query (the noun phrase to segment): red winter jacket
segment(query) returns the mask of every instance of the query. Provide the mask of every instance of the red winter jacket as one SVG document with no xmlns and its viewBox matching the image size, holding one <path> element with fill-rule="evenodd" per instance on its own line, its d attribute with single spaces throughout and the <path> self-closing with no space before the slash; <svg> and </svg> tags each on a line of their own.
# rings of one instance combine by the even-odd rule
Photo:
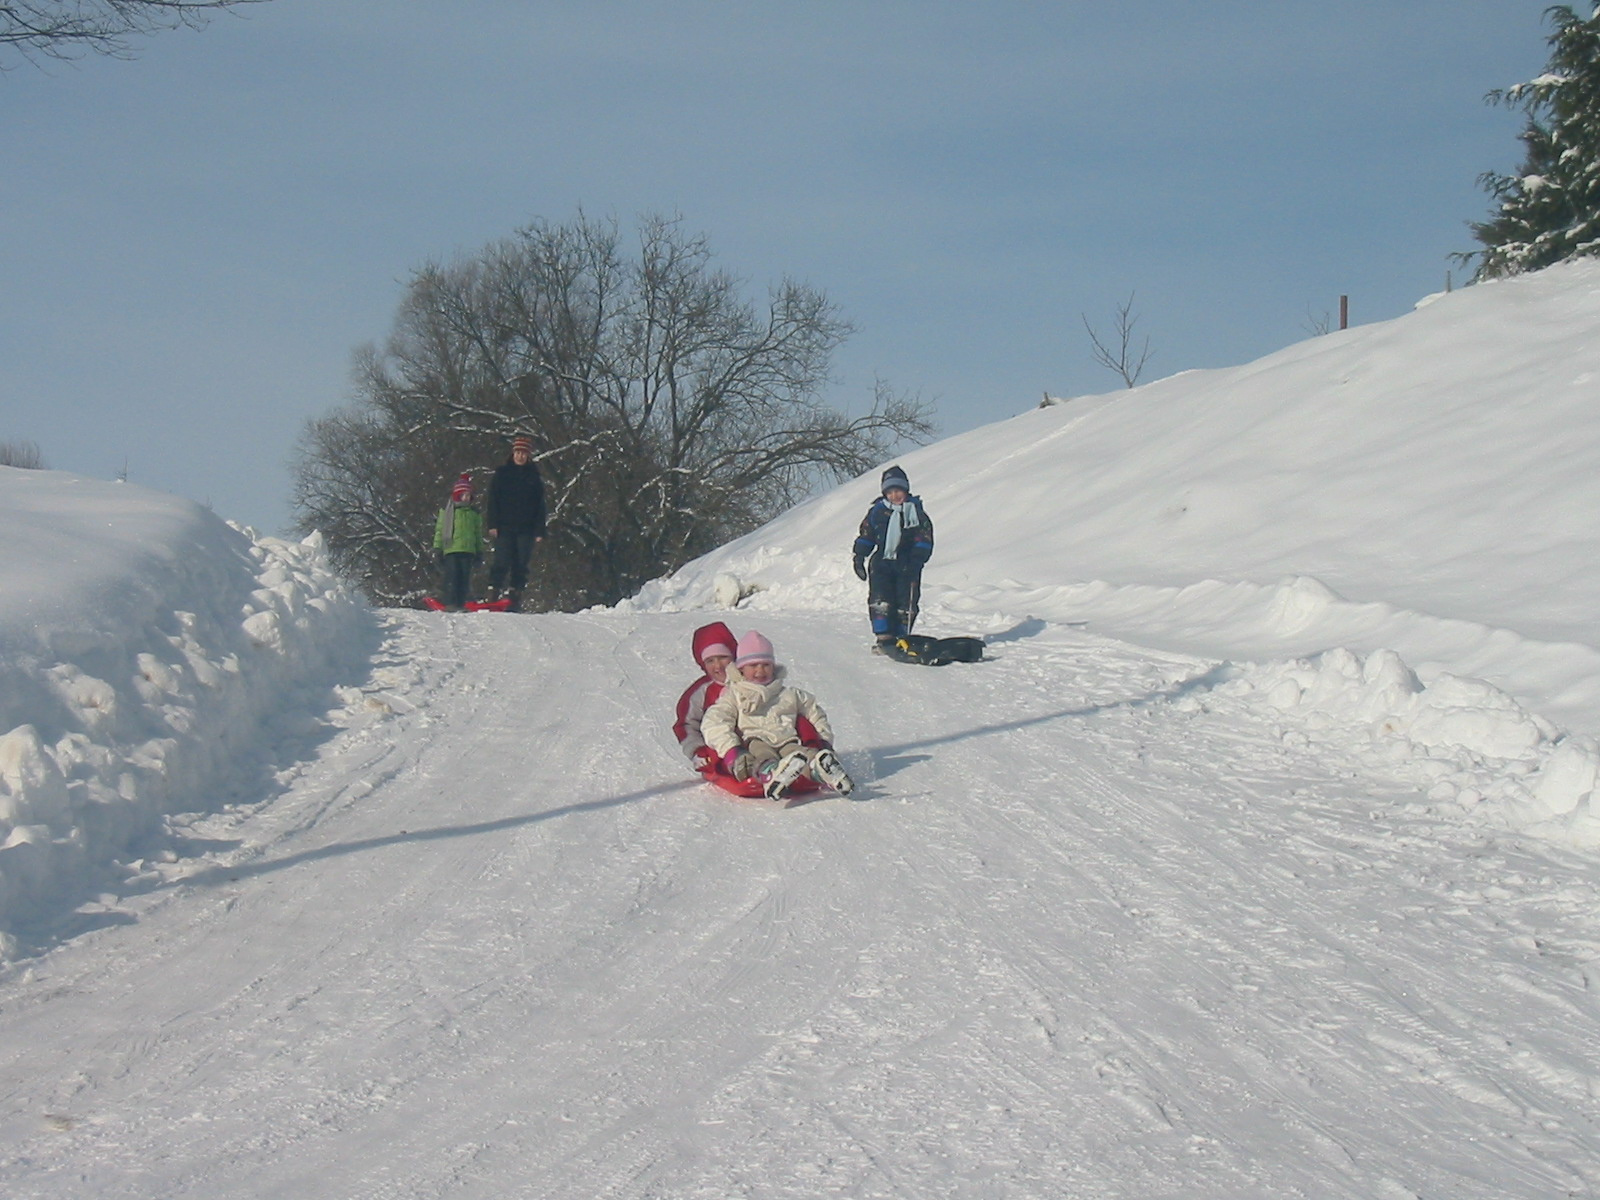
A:
<svg viewBox="0 0 1600 1200">
<path fill-rule="evenodd" d="M 724 685 L 716 682 L 708 676 L 703 676 L 691 684 L 678 699 L 673 732 L 686 756 L 693 761 L 696 751 L 706 745 L 701 729 L 705 712 L 721 694 Z"/>
</svg>

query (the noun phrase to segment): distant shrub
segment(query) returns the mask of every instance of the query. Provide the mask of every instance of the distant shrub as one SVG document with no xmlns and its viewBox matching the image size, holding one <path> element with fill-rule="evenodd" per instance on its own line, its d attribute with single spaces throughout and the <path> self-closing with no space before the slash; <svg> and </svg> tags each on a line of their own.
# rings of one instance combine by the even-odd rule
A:
<svg viewBox="0 0 1600 1200">
<path fill-rule="evenodd" d="M 38 445 L 30 441 L 0 441 L 0 466 L 7 466 L 25 469 L 44 469 L 46 465 Z"/>
</svg>

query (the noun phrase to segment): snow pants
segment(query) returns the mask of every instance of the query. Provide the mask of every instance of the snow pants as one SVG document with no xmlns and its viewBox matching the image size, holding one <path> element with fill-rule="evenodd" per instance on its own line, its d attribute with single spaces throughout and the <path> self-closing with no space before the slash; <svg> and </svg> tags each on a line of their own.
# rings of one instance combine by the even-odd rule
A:
<svg viewBox="0 0 1600 1200">
<path fill-rule="evenodd" d="M 753 760 L 754 769 L 758 773 L 769 769 L 788 754 L 799 752 L 804 753 L 808 765 L 820 751 L 829 747 L 829 743 L 820 737 L 809 719 L 803 716 L 797 720 L 797 736 L 777 745 L 758 738 L 745 739 L 744 747 Z"/>
<path fill-rule="evenodd" d="M 821 748 L 807 745 L 798 740 L 792 740 L 778 746 L 772 745 L 760 739 L 752 739 L 746 744 L 753 763 L 753 775 L 764 775 L 769 773 L 781 759 L 797 752 L 804 756 L 808 771 L 816 756 L 821 752 Z"/>
<path fill-rule="evenodd" d="M 873 558 L 869 566 L 868 585 L 868 608 L 873 634 L 880 640 L 899 638 L 912 631 L 918 612 L 922 566 L 882 559 L 881 555 Z"/>
<path fill-rule="evenodd" d="M 490 581 L 492 587 L 498 589 L 507 586 L 520 593 L 527 585 L 528 566 L 537 536 L 532 530 L 502 529 L 498 531 Z"/>
<path fill-rule="evenodd" d="M 470 583 L 477 556 L 469 553 L 455 552 L 443 555 L 441 569 L 443 584 L 441 599 L 447 608 L 461 609 L 470 597 Z"/>
</svg>

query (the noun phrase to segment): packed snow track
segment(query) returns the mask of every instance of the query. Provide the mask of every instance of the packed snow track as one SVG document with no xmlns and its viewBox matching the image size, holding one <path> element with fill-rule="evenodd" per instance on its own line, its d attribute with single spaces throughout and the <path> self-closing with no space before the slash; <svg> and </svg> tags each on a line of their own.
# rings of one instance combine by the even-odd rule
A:
<svg viewBox="0 0 1600 1200">
<path fill-rule="evenodd" d="M 1440 817 L 1405 786 L 1298 740 L 1213 687 L 1216 663 L 1141 651 L 1078 628 L 1028 621 L 993 635 L 990 662 L 927 670 L 870 657 L 859 616 L 619 613 L 521 617 L 391 613 L 368 679 L 344 692 L 316 758 L 282 769 L 276 793 L 184 824 L 184 853 L 145 865 L 143 889 L 83 907 L 59 945 L 10 966 L 0 985 L 0 1191 L 10 1199 L 131 1197 L 345 1200 L 804 1197 L 1550 1200 L 1600 1191 L 1597 878 L 1594 859 Z M 717 793 L 691 777 L 668 732 L 672 702 L 691 676 L 689 630 L 716 617 L 769 634 L 794 676 L 828 708 L 857 792 L 782 809 Z"/>
</svg>

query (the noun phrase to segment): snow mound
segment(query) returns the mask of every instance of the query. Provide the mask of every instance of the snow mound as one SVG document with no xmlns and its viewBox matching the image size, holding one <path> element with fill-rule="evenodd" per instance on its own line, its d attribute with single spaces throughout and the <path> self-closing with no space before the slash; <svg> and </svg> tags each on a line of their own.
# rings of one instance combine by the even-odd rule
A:
<svg viewBox="0 0 1600 1200">
<path fill-rule="evenodd" d="M 331 684 L 361 668 L 373 619 L 362 601 L 332 573 L 319 535 L 298 543 L 253 535 L 188 502 L 141 488 L 46 472 L 0 468 L 0 558 L 8 564 L 0 590 L 0 917 L 0 958 L 16 951 L 18 931 L 118 879 L 136 855 L 163 852 L 167 814 L 208 810 L 249 796 L 250 781 L 286 736 L 304 734 L 329 705 Z"/>
<path fill-rule="evenodd" d="M 1363 657 L 1341 648 L 1307 659 L 1236 668 L 1209 694 L 1188 695 L 1174 704 L 1202 708 L 1232 704 L 1272 715 L 1285 742 L 1323 746 L 1354 753 L 1367 769 L 1414 786 L 1437 806 L 1451 805 L 1494 827 L 1548 838 L 1573 847 L 1600 847 L 1600 798 L 1595 795 L 1600 773 L 1600 748 L 1592 738 L 1565 733 L 1486 682 L 1442 673 L 1425 683 L 1391 650 Z"/>
</svg>

